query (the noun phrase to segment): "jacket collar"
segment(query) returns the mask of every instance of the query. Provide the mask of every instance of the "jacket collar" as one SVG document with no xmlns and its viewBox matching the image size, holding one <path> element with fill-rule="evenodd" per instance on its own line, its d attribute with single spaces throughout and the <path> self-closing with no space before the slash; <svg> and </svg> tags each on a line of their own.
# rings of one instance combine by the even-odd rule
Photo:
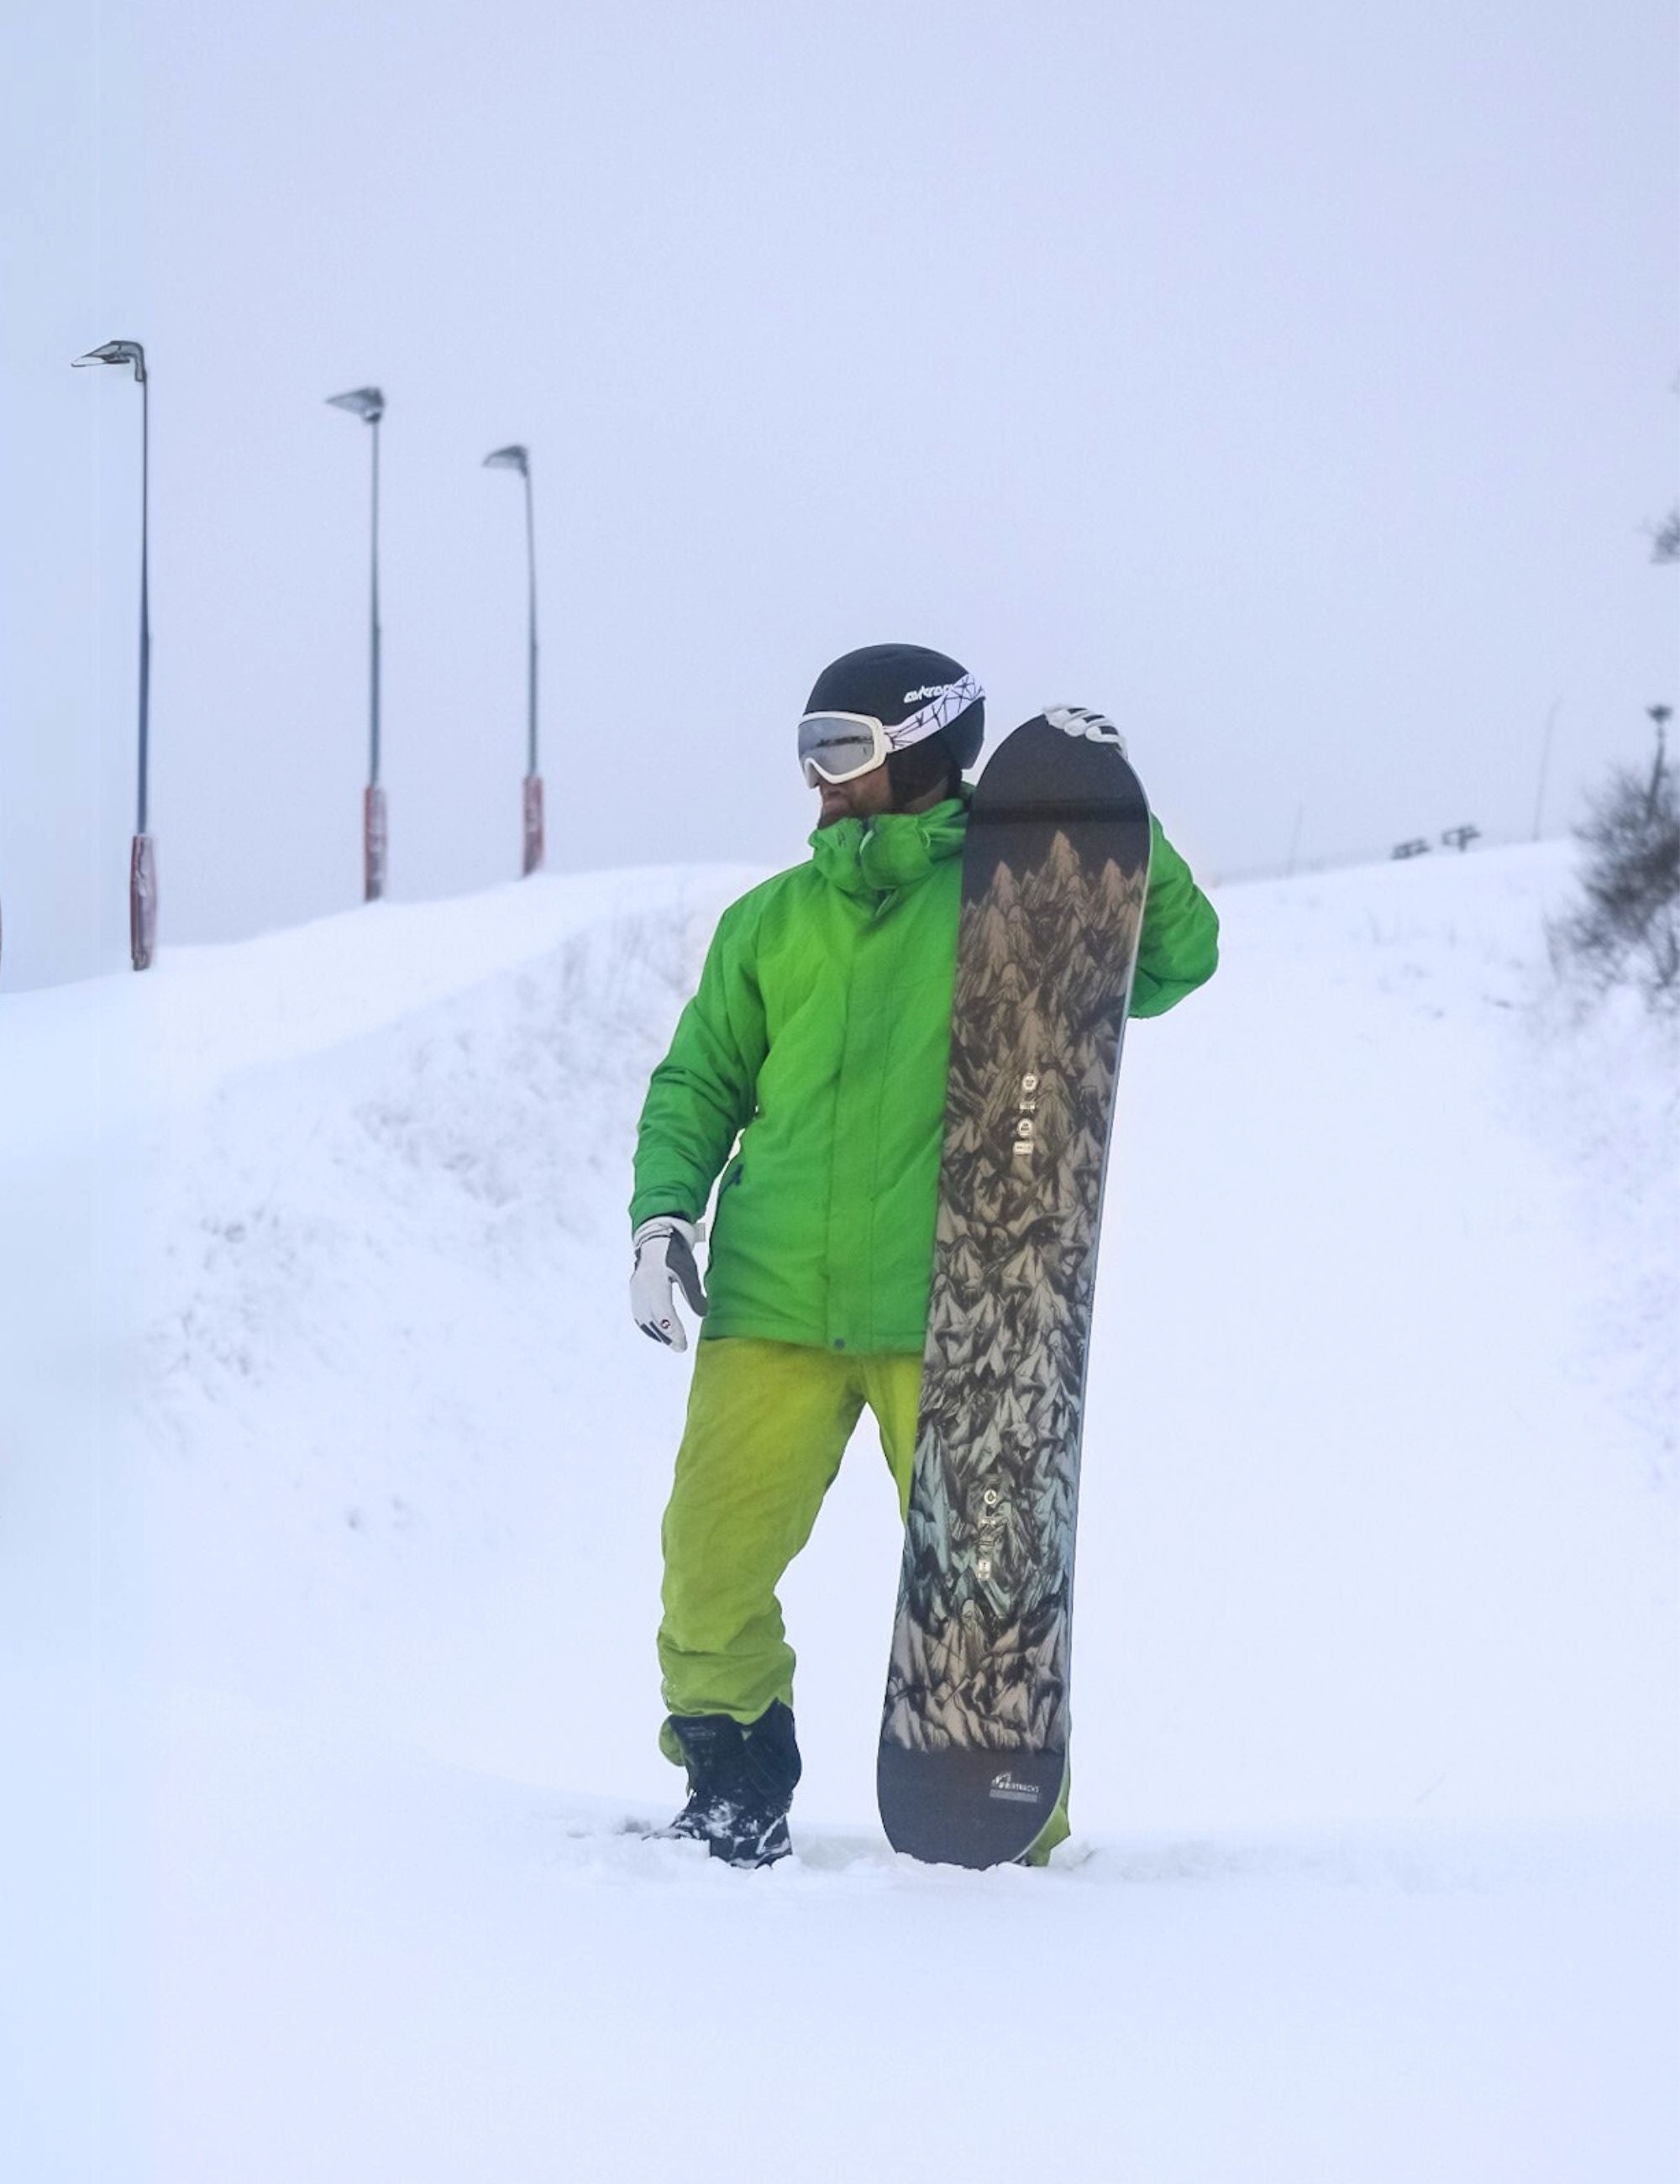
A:
<svg viewBox="0 0 1680 2184">
<path fill-rule="evenodd" d="M 865 897 L 883 897 L 918 883 L 939 864 L 960 853 L 966 830 L 971 792 L 966 788 L 922 813 L 887 813 L 868 821 L 848 816 L 814 833 L 809 838 L 815 864 L 826 879 L 844 894 Z"/>
</svg>

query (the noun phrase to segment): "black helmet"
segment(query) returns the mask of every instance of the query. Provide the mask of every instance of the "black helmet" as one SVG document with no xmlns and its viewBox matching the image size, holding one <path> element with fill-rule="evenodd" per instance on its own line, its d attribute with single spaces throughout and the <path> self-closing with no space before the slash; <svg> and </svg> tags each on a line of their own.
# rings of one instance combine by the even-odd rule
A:
<svg viewBox="0 0 1680 2184">
<path fill-rule="evenodd" d="M 936 759 L 947 759 L 959 773 L 973 765 L 984 737 L 984 693 L 976 680 L 952 657 L 928 648 L 907 644 L 882 644 L 852 650 L 831 664 L 818 677 L 807 702 L 806 716 L 826 713 L 854 714 L 880 722 L 886 734 L 895 788 L 903 788 L 899 771 L 926 777 L 926 786 L 939 776 Z"/>
</svg>

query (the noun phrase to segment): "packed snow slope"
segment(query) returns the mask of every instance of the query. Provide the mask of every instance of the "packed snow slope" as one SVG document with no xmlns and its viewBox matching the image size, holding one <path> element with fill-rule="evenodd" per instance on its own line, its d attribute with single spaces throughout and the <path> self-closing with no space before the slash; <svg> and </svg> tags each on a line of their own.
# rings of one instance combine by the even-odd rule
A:
<svg viewBox="0 0 1680 2184">
<path fill-rule="evenodd" d="M 400 2184 L 1043 2174 L 1081 2181 L 1651 2184 L 1671 2175 L 1676 2122 L 1675 1633 L 1680 1147 L 1675 1049 L 1630 1011 L 1573 1019 L 1549 984 L 1542 919 L 1571 884 L 1567 853 L 1544 846 L 1227 889 L 1224 967 L 1210 988 L 1127 1039 L 1091 1373 L 1077 1600 L 1076 1839 L 1049 1871 L 966 1875 L 895 1859 L 874 1819 L 871 1768 L 898 1551 L 892 1490 L 866 1421 L 786 1597 L 807 1764 L 791 1862 L 747 1876 L 636 1832 L 673 1809 L 679 1781 L 655 1753 L 658 1524 L 686 1397 L 686 1362 L 645 1342 L 626 1310 L 627 1167 L 637 1109 L 720 908 L 754 876 L 707 870 L 543 879 L 465 902 L 375 909 L 231 949 L 169 951 L 148 978 L 0 1000 L 0 1173 L 11 1220 L 2 1362 L 14 1392 L 0 1580 L 8 1751 L 23 1756 L 0 1831 L 17 1892 L 4 1917 L 3 2104 L 19 2184 Z"/>
</svg>

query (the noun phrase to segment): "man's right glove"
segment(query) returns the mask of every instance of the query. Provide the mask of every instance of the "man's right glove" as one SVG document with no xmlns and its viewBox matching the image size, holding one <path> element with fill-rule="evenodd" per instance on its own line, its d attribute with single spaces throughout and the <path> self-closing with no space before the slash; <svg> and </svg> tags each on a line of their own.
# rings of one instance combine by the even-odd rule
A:
<svg viewBox="0 0 1680 2184">
<path fill-rule="evenodd" d="M 702 1318 L 709 1307 L 694 1256 L 694 1245 L 704 1237 L 704 1228 L 669 1214 L 651 1218 L 637 1227 L 631 1239 L 636 1255 L 630 1286 L 632 1314 L 642 1331 L 654 1340 L 682 1351 L 687 1347 L 687 1335 L 676 1307 L 676 1289 L 680 1285 L 689 1308 Z"/>
</svg>

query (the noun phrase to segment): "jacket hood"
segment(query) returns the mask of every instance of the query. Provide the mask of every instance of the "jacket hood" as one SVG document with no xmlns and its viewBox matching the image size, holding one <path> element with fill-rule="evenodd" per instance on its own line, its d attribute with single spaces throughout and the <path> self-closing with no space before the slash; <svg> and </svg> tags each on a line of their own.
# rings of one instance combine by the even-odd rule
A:
<svg viewBox="0 0 1680 2184">
<path fill-rule="evenodd" d="M 968 823 L 970 795 L 966 790 L 920 813 L 885 813 L 868 821 L 849 816 L 815 832 L 809 838 L 815 865 L 825 878 L 843 893 L 860 896 L 882 896 L 915 884 L 939 864 L 960 853 Z"/>
</svg>

